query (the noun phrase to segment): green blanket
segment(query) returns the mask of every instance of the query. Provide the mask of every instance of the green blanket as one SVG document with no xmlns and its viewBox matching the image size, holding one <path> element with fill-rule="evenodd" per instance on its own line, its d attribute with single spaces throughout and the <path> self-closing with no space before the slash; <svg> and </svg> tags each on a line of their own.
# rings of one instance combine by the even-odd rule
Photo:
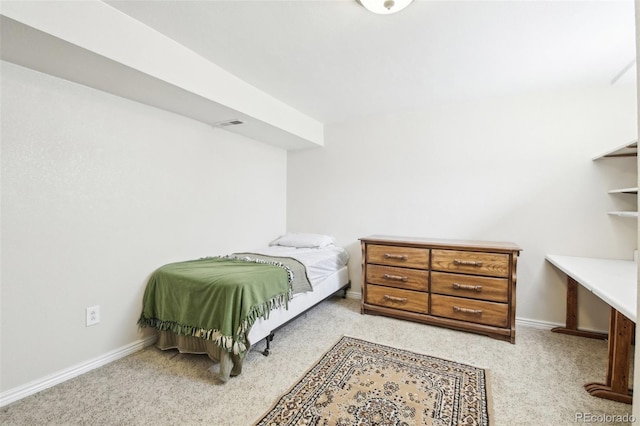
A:
<svg viewBox="0 0 640 426">
<path fill-rule="evenodd" d="M 287 266 L 275 260 L 271 262 L 255 259 L 239 259 L 228 256 L 172 263 L 161 267 L 153 273 L 146 287 L 143 302 L 143 310 L 138 323 L 143 327 L 151 327 L 161 330 L 168 330 L 178 334 L 198 337 L 213 341 L 224 350 L 243 356 L 250 347 L 247 336 L 249 330 L 257 318 L 267 318 L 270 310 L 283 306 L 287 306 L 292 294 L 291 283 L 293 274 Z"/>
</svg>

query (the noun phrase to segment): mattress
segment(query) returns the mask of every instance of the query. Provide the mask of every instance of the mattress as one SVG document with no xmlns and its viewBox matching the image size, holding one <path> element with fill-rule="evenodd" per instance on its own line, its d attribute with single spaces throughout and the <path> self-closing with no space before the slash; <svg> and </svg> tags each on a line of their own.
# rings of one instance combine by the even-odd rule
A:
<svg viewBox="0 0 640 426">
<path fill-rule="evenodd" d="M 307 271 L 307 275 L 313 287 L 335 273 L 338 270 L 347 265 L 349 258 L 347 251 L 341 247 L 333 245 L 321 248 L 300 248 L 281 246 L 275 246 L 263 247 L 249 252 L 271 256 L 282 257 L 290 257 L 298 260 L 304 265 Z"/>
<path fill-rule="evenodd" d="M 288 309 L 282 307 L 272 310 L 269 314 L 268 319 L 260 318 L 254 323 L 249 332 L 248 337 L 250 344 L 254 345 L 271 334 L 276 329 L 328 297 L 337 292 L 349 284 L 349 276 L 347 267 L 344 266 L 330 274 L 326 275 L 324 279 L 315 282 L 313 285 L 314 291 L 296 294 L 289 302 Z"/>
</svg>

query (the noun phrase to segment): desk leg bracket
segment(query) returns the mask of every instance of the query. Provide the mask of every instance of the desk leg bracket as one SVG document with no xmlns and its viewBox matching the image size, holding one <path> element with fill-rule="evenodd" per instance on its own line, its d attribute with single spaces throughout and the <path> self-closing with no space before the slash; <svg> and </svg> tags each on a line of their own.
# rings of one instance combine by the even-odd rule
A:
<svg viewBox="0 0 640 426">
<path fill-rule="evenodd" d="M 626 394 L 625 394 L 612 390 L 612 388 L 603 383 L 597 383 L 589 383 L 584 385 L 587 392 L 592 396 L 624 403 L 628 404 L 632 404 L 633 394 L 633 390 L 628 389 Z"/>
<path fill-rule="evenodd" d="M 558 327 L 552 328 L 552 332 L 596 339 L 605 340 L 609 337 L 606 333 L 602 333 L 580 330 L 577 327 L 577 317 L 578 295 L 578 283 L 572 278 L 568 276 L 567 283 L 566 312 L 566 327 Z"/>
<path fill-rule="evenodd" d="M 633 322 L 615 309 L 611 308 L 610 315 L 608 353 L 608 363 L 606 381 L 605 383 L 598 383 L 594 382 L 585 384 L 585 388 L 588 393 L 593 396 L 625 403 L 632 404 L 633 394 L 633 390 L 629 389 L 629 383 L 631 356 L 631 344 L 635 326 Z"/>
</svg>

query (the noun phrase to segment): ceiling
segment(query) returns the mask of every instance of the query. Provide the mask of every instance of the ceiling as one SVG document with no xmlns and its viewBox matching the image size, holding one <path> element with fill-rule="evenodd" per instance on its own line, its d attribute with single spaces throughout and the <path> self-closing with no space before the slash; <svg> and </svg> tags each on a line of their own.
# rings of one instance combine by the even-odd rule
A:
<svg viewBox="0 0 640 426">
<path fill-rule="evenodd" d="M 365 116 L 488 97 L 518 95 L 538 91 L 594 85 L 610 86 L 617 77 L 616 85 L 635 84 L 636 68 L 630 65 L 635 58 L 634 1 L 446 1 L 416 0 L 403 11 L 392 15 L 376 15 L 367 11 L 354 0 L 287 0 L 147 1 L 106 1 L 110 5 L 164 34 L 259 89 L 324 123 L 340 122 Z"/>
</svg>

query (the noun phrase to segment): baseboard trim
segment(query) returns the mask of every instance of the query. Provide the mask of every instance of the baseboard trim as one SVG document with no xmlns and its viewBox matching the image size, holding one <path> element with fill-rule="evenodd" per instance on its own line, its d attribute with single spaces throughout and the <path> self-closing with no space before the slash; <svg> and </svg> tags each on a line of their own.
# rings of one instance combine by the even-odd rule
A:
<svg viewBox="0 0 640 426">
<path fill-rule="evenodd" d="M 523 318 L 516 318 L 516 326 L 523 326 L 533 328 L 548 330 L 558 327 L 565 327 L 565 323 L 557 323 L 535 320 Z M 585 327 L 580 327 L 580 330 L 585 331 L 597 333 L 602 333 L 606 334 L 609 332 L 606 330 L 597 329 Z"/>
<path fill-rule="evenodd" d="M 361 293 L 358 291 L 353 291 L 349 290 L 346 294 L 346 298 L 352 299 L 356 299 L 360 300 L 361 298 Z"/>
<path fill-rule="evenodd" d="M 155 343 L 157 336 L 153 335 L 144 338 L 88 361 L 23 385 L 17 387 L 4 392 L 0 393 L 0 408 L 51 387 L 69 380 L 80 375 L 105 365 L 129 355 L 141 350 Z"/>
<path fill-rule="evenodd" d="M 528 319 L 524 318 L 516 318 L 516 326 L 522 326 L 539 329 L 549 330 L 553 328 L 558 327 L 564 326 L 563 324 L 537 320 Z"/>
</svg>

